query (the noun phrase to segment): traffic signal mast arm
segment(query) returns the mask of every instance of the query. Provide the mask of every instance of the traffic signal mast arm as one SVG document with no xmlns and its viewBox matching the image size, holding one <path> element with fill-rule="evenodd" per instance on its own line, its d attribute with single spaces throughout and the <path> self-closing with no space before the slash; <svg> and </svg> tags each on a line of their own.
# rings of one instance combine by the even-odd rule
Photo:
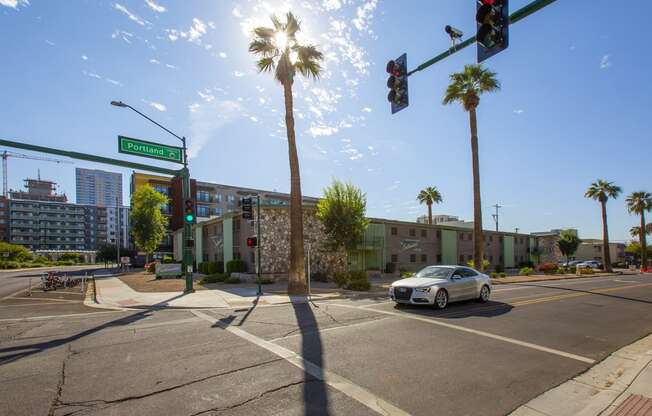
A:
<svg viewBox="0 0 652 416">
<path fill-rule="evenodd" d="M 467 47 L 475 43 L 476 41 L 476 37 L 472 36 L 459 44 L 452 47 L 446 51 L 425 62 L 407 73 L 407 77 L 430 66 Z M 531 3 L 518 10 L 509 16 L 509 20 L 510 24 L 514 24 L 528 16 L 553 3 L 556 0 L 536 0 Z"/>
</svg>

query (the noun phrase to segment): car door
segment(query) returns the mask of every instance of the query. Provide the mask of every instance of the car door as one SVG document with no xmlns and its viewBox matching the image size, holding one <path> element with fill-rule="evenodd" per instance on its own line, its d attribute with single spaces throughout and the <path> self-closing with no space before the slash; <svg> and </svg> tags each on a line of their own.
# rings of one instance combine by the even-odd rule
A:
<svg viewBox="0 0 652 416">
<path fill-rule="evenodd" d="M 457 268 L 451 275 L 449 279 L 450 283 L 447 288 L 449 293 L 449 299 L 453 301 L 461 300 L 465 298 L 465 293 L 464 295 L 466 279 L 463 268 Z"/>
<path fill-rule="evenodd" d="M 460 272 L 462 276 L 462 278 L 460 282 L 461 286 L 461 299 L 472 299 L 477 297 L 478 295 L 477 281 L 478 275 L 474 270 L 467 268 L 460 268 Z"/>
</svg>

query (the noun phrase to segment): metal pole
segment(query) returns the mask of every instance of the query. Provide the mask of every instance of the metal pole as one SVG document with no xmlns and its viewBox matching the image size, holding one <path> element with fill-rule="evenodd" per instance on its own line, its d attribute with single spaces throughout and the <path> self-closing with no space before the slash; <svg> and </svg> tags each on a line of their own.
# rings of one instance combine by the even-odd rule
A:
<svg viewBox="0 0 652 416">
<path fill-rule="evenodd" d="M 308 288 L 308 296 L 309 302 L 311 299 L 311 245 L 312 244 L 308 243 L 308 254 L 307 258 L 308 260 L 307 268 L 308 274 L 307 278 Z"/>
<path fill-rule="evenodd" d="M 261 223 L 260 200 L 260 195 L 258 194 L 256 195 L 257 211 L 257 257 L 257 269 L 258 291 L 258 295 L 261 296 L 262 294 L 261 278 L 262 272 L 261 243 L 262 243 L 261 228 Z"/>
<path fill-rule="evenodd" d="M 476 37 L 474 36 L 440 54 L 420 65 L 418 67 L 407 73 L 408 76 L 414 73 L 422 70 L 471 45 L 476 42 Z M 553 3 L 556 0 L 536 0 L 531 3 L 518 10 L 511 15 L 510 16 L 510 24 L 514 24 L 528 16 Z"/>
<path fill-rule="evenodd" d="M 183 232 L 183 240 L 182 244 L 183 254 L 183 260 L 182 264 L 184 269 L 186 283 L 184 293 L 194 293 L 192 277 L 192 270 L 193 260 L 192 249 L 188 245 L 188 241 L 191 237 L 192 231 L 192 226 L 184 217 Z M 190 177 L 187 167 L 182 168 L 182 197 L 184 201 L 190 199 L 191 189 Z M 185 140 L 184 142 L 184 163 L 185 161 Z"/>
<path fill-rule="evenodd" d="M 120 264 L 121 266 L 120 257 L 120 212 L 119 199 L 120 198 L 116 197 L 116 213 L 117 217 L 116 222 L 117 226 L 116 235 L 116 258 L 118 266 L 118 270 L 120 270 Z"/>
</svg>

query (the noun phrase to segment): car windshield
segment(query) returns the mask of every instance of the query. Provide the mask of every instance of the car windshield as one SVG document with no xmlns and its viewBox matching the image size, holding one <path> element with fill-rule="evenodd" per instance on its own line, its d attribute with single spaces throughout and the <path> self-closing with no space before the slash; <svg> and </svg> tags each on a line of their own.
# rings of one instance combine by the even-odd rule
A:
<svg viewBox="0 0 652 416">
<path fill-rule="evenodd" d="M 417 273 L 414 277 L 427 278 L 448 278 L 451 272 L 452 268 L 433 266 L 428 266 Z"/>
</svg>

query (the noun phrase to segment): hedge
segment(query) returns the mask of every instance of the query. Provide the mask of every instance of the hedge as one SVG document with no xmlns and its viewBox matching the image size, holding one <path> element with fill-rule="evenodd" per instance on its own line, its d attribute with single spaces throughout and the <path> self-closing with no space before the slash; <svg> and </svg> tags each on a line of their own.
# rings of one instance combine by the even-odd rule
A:
<svg viewBox="0 0 652 416">
<path fill-rule="evenodd" d="M 236 259 L 229 261 L 226 266 L 226 271 L 229 276 L 233 273 L 242 273 L 247 272 L 247 263 L 240 259 Z"/>
</svg>

